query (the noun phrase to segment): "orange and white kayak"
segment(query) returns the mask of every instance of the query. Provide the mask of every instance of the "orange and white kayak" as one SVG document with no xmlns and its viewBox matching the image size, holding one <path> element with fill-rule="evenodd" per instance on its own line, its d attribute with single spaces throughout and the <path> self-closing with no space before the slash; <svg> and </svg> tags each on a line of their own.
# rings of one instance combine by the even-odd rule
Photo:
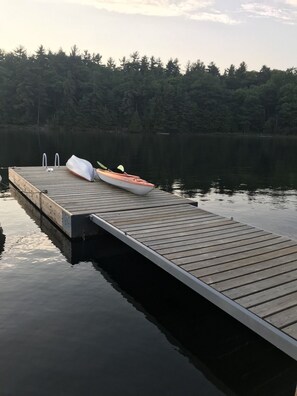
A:
<svg viewBox="0 0 297 396">
<path fill-rule="evenodd" d="M 121 188 L 138 195 L 144 195 L 148 193 L 155 188 L 154 184 L 148 182 L 144 180 L 137 176 L 125 173 L 119 173 L 108 170 L 96 169 L 96 171 L 99 176 L 99 178 L 107 183 Z"/>
</svg>

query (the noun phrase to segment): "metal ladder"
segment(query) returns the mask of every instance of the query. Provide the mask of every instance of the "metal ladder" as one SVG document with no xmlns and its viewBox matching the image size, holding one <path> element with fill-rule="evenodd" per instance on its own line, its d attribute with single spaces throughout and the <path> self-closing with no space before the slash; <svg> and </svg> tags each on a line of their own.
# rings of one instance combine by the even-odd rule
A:
<svg viewBox="0 0 297 396">
<path fill-rule="evenodd" d="M 53 168 L 48 168 L 47 155 L 46 153 L 43 153 L 42 158 L 42 167 L 45 168 L 47 169 L 45 170 L 53 170 Z M 58 153 L 55 153 L 54 162 L 54 167 L 60 167 L 60 157 Z"/>
</svg>

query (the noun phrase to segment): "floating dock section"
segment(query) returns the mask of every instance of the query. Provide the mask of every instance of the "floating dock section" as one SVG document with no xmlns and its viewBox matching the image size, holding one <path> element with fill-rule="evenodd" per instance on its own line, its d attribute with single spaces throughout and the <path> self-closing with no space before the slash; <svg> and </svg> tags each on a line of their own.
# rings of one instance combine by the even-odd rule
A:
<svg viewBox="0 0 297 396">
<path fill-rule="evenodd" d="M 63 167 L 48 171 L 41 167 L 27 167 L 23 168 L 10 168 L 9 173 L 10 182 L 18 189 L 70 238 L 83 237 L 97 234 L 105 230 L 128 245 L 251 329 L 297 361 L 297 242 L 214 214 L 197 208 L 194 202 L 157 189 L 145 196 L 137 196 L 99 181 L 91 183 L 74 176 Z"/>
</svg>

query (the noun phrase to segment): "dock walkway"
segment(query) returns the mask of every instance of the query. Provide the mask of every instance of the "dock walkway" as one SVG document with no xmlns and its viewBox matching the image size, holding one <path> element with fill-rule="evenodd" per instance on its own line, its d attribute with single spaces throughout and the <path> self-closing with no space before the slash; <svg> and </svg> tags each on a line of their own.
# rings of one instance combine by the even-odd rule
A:
<svg viewBox="0 0 297 396">
<path fill-rule="evenodd" d="M 100 182 L 90 183 L 73 176 L 63 167 L 47 172 L 40 167 L 9 169 L 9 179 L 19 190 L 70 237 L 86 236 L 98 232 L 99 228 L 107 231 L 124 242 L 257 333 L 297 361 L 297 242 L 214 214 L 194 207 L 192 201 L 156 189 L 146 196 L 140 197 Z"/>
</svg>

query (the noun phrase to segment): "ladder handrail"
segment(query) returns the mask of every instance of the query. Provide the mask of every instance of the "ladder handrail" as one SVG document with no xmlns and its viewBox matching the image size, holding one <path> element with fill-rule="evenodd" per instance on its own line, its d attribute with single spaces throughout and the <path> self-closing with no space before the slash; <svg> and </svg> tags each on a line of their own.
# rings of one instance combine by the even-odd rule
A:
<svg viewBox="0 0 297 396">
<path fill-rule="evenodd" d="M 54 166 L 56 167 L 60 167 L 60 158 L 58 153 L 55 153 Z"/>
<path fill-rule="evenodd" d="M 42 167 L 46 167 L 47 169 L 47 157 L 46 153 L 43 153 L 42 158 Z"/>
<path fill-rule="evenodd" d="M 47 155 L 46 153 L 43 153 L 42 158 L 42 167 L 44 168 L 48 168 Z M 59 153 L 55 153 L 54 162 L 54 167 L 60 167 L 60 158 Z"/>
</svg>

